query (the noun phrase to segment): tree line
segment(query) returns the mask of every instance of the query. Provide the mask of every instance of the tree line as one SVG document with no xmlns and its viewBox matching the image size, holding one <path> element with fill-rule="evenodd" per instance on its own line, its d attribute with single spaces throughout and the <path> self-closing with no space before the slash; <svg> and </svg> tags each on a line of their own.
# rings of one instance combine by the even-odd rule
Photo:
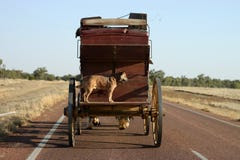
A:
<svg viewBox="0 0 240 160">
<path fill-rule="evenodd" d="M 156 79 L 156 77 L 160 78 L 162 85 L 167 86 L 186 86 L 201 87 L 220 88 L 231 88 L 240 89 L 240 80 L 224 80 L 213 78 L 211 78 L 208 76 L 203 75 L 205 74 L 201 74 L 194 78 L 187 78 L 186 76 L 176 77 L 169 76 L 165 76 L 165 73 L 161 70 L 150 70 L 149 75 L 150 83 L 152 83 L 155 77 Z"/>
<path fill-rule="evenodd" d="M 178 77 L 166 76 L 165 75 L 164 71 L 160 70 L 154 70 L 154 69 L 149 71 L 149 79 L 151 84 L 156 77 L 160 78 L 162 85 L 167 86 L 188 86 L 201 87 L 222 88 L 236 88 L 240 89 L 240 81 L 238 80 L 224 80 L 212 78 L 203 74 L 201 74 L 194 78 L 188 78 L 185 76 Z M 2 59 L 0 59 L 0 78 L 24 79 L 33 80 L 47 80 L 51 81 L 56 80 L 61 80 L 68 81 L 71 77 L 75 77 L 78 81 L 80 79 L 80 75 L 73 75 L 69 74 L 62 76 L 56 76 L 53 74 L 49 74 L 46 68 L 47 67 L 40 67 L 35 70 L 31 73 L 24 72 L 20 70 L 13 70 L 7 69 L 5 65 L 3 63 Z"/>
<path fill-rule="evenodd" d="M 37 80 L 46 80 L 50 81 L 57 80 L 63 80 L 67 81 L 68 80 L 72 77 L 74 77 L 74 75 L 68 74 L 69 75 L 60 76 L 56 76 L 53 74 L 49 74 L 46 68 L 47 67 L 40 67 L 33 71 L 33 73 L 31 73 L 23 72 L 22 70 L 8 69 L 7 69 L 5 64 L 3 64 L 3 60 L 1 58 L 0 61 L 0 78 L 20 79 Z"/>
</svg>

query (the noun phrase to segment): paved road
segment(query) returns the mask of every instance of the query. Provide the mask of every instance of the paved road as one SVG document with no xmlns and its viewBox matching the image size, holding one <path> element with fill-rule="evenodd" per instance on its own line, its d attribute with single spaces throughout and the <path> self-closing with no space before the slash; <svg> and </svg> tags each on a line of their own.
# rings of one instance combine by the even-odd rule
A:
<svg viewBox="0 0 240 160">
<path fill-rule="evenodd" d="M 232 122 L 201 111 L 189 111 L 189 109 L 178 105 L 165 102 L 164 106 L 166 109 L 166 117 L 164 117 L 163 136 L 162 144 L 160 148 L 154 148 L 151 132 L 149 136 L 143 136 L 143 123 L 142 119 L 136 117 L 131 123 L 131 127 L 121 132 L 117 127 L 117 121 L 113 118 L 101 118 L 102 126 L 89 130 L 83 130 L 83 135 L 76 137 L 77 143 L 75 148 L 68 147 L 67 130 L 67 118 L 61 120 L 62 110 L 66 103 L 61 103 L 45 113 L 42 117 L 34 120 L 29 126 L 21 128 L 19 132 L 8 137 L 1 139 L 0 146 L 0 159 L 4 159 L 8 160 L 34 158 L 41 160 L 85 159 L 104 160 L 123 160 L 127 159 L 131 160 L 135 159 L 139 160 L 144 159 L 150 160 L 159 159 L 182 159 L 186 160 L 199 159 L 214 159 L 218 160 L 225 159 L 240 159 L 240 122 Z M 42 148 L 38 148 L 40 141 Z"/>
</svg>

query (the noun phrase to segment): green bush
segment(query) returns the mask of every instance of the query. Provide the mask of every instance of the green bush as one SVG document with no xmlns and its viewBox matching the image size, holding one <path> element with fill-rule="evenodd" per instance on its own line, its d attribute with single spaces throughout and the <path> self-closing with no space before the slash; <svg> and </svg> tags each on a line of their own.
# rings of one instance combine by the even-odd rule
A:
<svg viewBox="0 0 240 160">
<path fill-rule="evenodd" d="M 203 74 L 198 75 L 196 78 L 188 78 L 184 76 L 179 77 L 175 77 L 169 76 L 165 77 L 165 73 L 161 70 L 157 71 L 153 70 L 150 70 L 149 75 L 150 84 L 152 84 L 153 79 L 154 79 L 157 77 L 161 79 L 162 85 L 169 86 L 186 86 L 203 87 L 228 88 L 233 88 L 240 89 L 240 81 L 238 80 L 230 81 L 232 80 L 227 80 L 213 79 L 208 76 L 206 76 Z"/>
</svg>

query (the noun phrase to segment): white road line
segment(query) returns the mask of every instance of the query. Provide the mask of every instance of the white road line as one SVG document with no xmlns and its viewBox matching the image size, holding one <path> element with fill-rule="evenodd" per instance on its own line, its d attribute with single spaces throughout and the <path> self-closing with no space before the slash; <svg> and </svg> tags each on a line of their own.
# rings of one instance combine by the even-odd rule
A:
<svg viewBox="0 0 240 160">
<path fill-rule="evenodd" d="M 189 109 L 186 109 L 182 107 L 180 107 L 174 104 L 166 102 L 164 102 L 165 104 L 178 108 L 183 110 L 186 111 L 197 114 L 198 115 L 211 119 L 212 119 L 225 124 L 239 128 L 240 128 L 240 125 L 235 124 L 219 119 L 218 119 L 214 117 L 200 113 Z"/>
<path fill-rule="evenodd" d="M 194 155 L 195 154 L 199 159 L 204 160 L 208 160 L 208 159 L 198 152 L 194 150 L 190 149 Z"/>
<path fill-rule="evenodd" d="M 11 114 L 15 114 L 17 112 L 13 111 L 12 112 L 4 113 L 0 114 L 0 117 L 3 117 Z"/>
<path fill-rule="evenodd" d="M 42 140 L 34 150 L 29 156 L 26 160 L 35 160 L 48 141 L 51 137 L 55 131 L 62 122 L 64 120 L 64 116 L 63 114 L 53 126 L 52 128 L 44 138 L 43 140 L 42 138 Z"/>
</svg>

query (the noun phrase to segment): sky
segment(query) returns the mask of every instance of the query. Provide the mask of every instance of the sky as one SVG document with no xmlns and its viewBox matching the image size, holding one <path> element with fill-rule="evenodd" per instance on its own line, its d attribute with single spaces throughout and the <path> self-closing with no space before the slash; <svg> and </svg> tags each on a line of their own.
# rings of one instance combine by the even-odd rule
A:
<svg viewBox="0 0 240 160">
<path fill-rule="evenodd" d="M 235 80 L 240 78 L 240 0 L 234 0 L 160 0 L 156 1 L 138 0 L 123 0 L 119 1 L 101 0 L 91 1 L 69 0 L 43 0 L 39 1 L 33 0 L 0 0 L 0 57 L 8 69 L 19 69 L 30 73 L 39 67 L 46 67 L 49 73 L 61 76 L 67 74 L 79 74 L 79 59 L 77 59 L 77 39 L 75 39 L 75 31 L 79 27 L 81 18 L 92 16 L 100 16 L 104 18 L 116 18 L 127 14 L 131 12 L 144 13 L 148 13 L 148 23 L 150 27 L 150 38 L 153 42 L 152 59 L 154 63 L 150 69 L 163 70 L 167 76 L 186 76 L 190 78 L 195 77 L 200 74 L 204 74 L 213 78 L 228 79 Z"/>
</svg>

